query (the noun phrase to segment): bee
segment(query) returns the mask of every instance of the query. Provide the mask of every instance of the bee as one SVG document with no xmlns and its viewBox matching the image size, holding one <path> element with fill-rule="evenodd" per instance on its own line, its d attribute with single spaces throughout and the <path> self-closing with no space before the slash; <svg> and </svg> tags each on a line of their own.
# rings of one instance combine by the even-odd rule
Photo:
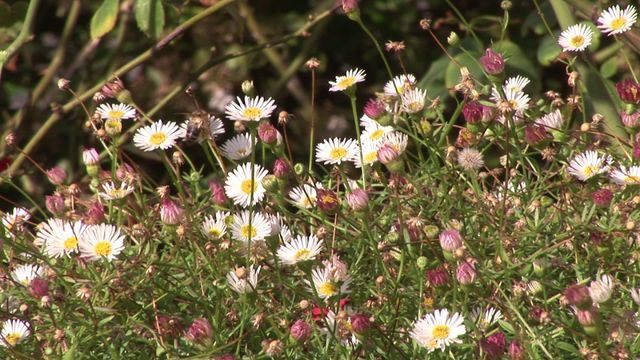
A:
<svg viewBox="0 0 640 360">
<path fill-rule="evenodd" d="M 184 138 L 186 143 L 193 143 L 203 139 L 209 139 L 211 134 L 210 125 L 210 117 L 208 113 L 204 111 L 199 109 L 191 113 L 187 121 L 185 136 Z"/>
</svg>

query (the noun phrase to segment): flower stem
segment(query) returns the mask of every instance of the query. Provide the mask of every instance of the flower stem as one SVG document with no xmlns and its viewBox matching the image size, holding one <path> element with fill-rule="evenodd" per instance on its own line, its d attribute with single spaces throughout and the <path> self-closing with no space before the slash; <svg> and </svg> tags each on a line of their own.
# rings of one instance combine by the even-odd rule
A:
<svg viewBox="0 0 640 360">
<path fill-rule="evenodd" d="M 359 19 L 358 17 L 357 22 L 360 26 L 371 39 L 375 46 L 380 56 L 384 63 L 386 69 L 388 73 L 390 79 L 393 79 L 393 74 L 386 58 L 379 43 L 372 33 L 369 30 L 364 23 L 360 18 Z"/>
<path fill-rule="evenodd" d="M 350 96 L 351 104 L 353 115 L 354 123 L 356 131 L 356 138 L 358 143 L 359 151 L 359 155 L 361 167 L 361 173 L 363 185 L 363 189 L 367 189 L 366 188 L 365 165 L 363 159 L 362 142 L 361 144 L 359 121 L 356 108 L 356 99 L 355 95 Z"/>
</svg>

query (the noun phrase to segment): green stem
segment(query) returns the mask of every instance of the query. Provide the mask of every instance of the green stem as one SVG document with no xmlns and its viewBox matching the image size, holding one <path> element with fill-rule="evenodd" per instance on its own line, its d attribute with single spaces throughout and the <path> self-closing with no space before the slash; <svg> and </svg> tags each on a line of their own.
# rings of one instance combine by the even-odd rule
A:
<svg viewBox="0 0 640 360">
<path fill-rule="evenodd" d="M 361 174 L 363 185 L 363 189 L 367 189 L 366 188 L 365 165 L 363 159 L 362 145 L 360 137 L 359 119 L 358 118 L 356 106 L 356 99 L 355 95 L 350 96 L 352 112 L 353 112 L 353 116 L 356 132 L 356 138 L 358 143 L 359 151 L 359 155 L 361 167 Z"/>
<path fill-rule="evenodd" d="M 391 80 L 392 78 L 393 80 L 393 74 L 386 58 L 379 43 L 375 37 L 369 30 L 364 23 L 359 17 L 356 21 L 370 38 L 376 47 L 377 50 L 380 56 L 384 63 L 386 69 Z"/>
</svg>

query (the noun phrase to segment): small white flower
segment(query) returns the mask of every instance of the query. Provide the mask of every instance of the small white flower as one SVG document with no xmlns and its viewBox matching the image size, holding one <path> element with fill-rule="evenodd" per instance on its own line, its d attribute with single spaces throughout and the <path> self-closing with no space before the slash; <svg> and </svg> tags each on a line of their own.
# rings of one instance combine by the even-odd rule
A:
<svg viewBox="0 0 640 360">
<path fill-rule="evenodd" d="M 401 97 L 401 105 L 400 110 L 407 113 L 417 113 L 423 110 L 424 108 L 427 91 L 422 89 L 417 88 L 413 88 L 405 91 Z"/>
<path fill-rule="evenodd" d="M 297 207 L 302 208 L 308 209 L 313 207 L 316 205 L 317 195 L 316 188 L 322 188 L 322 185 L 320 183 L 316 183 L 315 187 L 310 184 L 304 184 L 301 186 L 295 187 L 289 192 L 289 196 Z"/>
<path fill-rule="evenodd" d="M 37 242 L 43 245 L 45 254 L 51 257 L 56 258 L 73 253 L 77 251 L 79 239 L 86 227 L 81 221 L 70 223 L 59 219 L 51 218 L 47 222 L 43 223 L 37 233 Z"/>
<path fill-rule="evenodd" d="M 11 274 L 12 279 L 17 282 L 25 286 L 29 286 L 29 285 L 33 279 L 42 275 L 43 271 L 42 267 L 37 265 L 27 264 L 23 264 L 14 269 Z"/>
<path fill-rule="evenodd" d="M 558 41 L 559 45 L 563 48 L 563 51 L 583 51 L 591 44 L 593 35 L 593 31 L 585 24 L 576 24 L 569 27 L 561 33 Z"/>
<path fill-rule="evenodd" d="M 232 102 L 225 107 L 225 113 L 228 119 L 236 121 L 258 121 L 264 118 L 269 118 L 274 110 L 276 109 L 275 101 L 271 98 L 266 99 L 262 97 L 252 97 L 245 96 L 244 101 L 239 97 L 236 98 L 236 102 Z"/>
<path fill-rule="evenodd" d="M 386 134 L 393 131 L 393 127 L 389 126 L 383 126 L 374 121 L 374 122 L 365 128 L 361 135 L 361 140 L 363 144 L 367 142 L 377 143 L 381 142 Z"/>
<path fill-rule="evenodd" d="M 120 121 L 120 120 L 133 119 L 136 117 L 136 113 L 135 109 L 130 106 L 125 104 L 120 103 L 118 104 L 102 104 L 97 108 L 96 113 L 99 114 L 102 119 Z"/>
<path fill-rule="evenodd" d="M 548 130 L 561 130 L 564 124 L 564 120 L 561 113 L 559 109 L 556 109 L 555 111 L 547 114 L 538 119 L 534 120 L 536 124 L 544 126 Z"/>
<path fill-rule="evenodd" d="M 209 238 L 214 239 L 220 239 L 226 232 L 227 228 L 226 224 L 226 220 L 229 215 L 229 212 L 217 211 L 214 218 L 214 216 L 210 215 L 205 218 L 201 226 L 201 232 Z"/>
<path fill-rule="evenodd" d="M 116 226 L 108 224 L 100 224 L 98 225 L 90 225 L 81 235 L 79 239 L 79 248 L 81 256 L 90 260 L 99 260 L 104 258 L 110 261 L 114 259 L 121 253 L 124 248 L 124 241 L 125 237 Z"/>
<path fill-rule="evenodd" d="M 253 292 L 257 288 L 258 276 L 261 270 L 261 266 L 254 267 L 252 264 L 249 268 L 249 272 L 241 278 L 238 275 L 239 269 L 231 271 L 227 274 L 227 280 L 228 284 L 232 290 L 240 294 L 249 293 Z M 246 270 L 242 269 L 242 272 L 246 272 Z"/>
<path fill-rule="evenodd" d="M 106 200 L 114 200 L 121 199 L 132 193 L 134 191 L 134 187 L 130 184 L 126 182 L 121 182 L 119 188 L 115 186 L 114 182 L 110 181 L 102 184 L 102 191 L 97 194 L 102 198 Z"/>
<path fill-rule="evenodd" d="M 299 262 L 315 259 L 322 249 L 322 242 L 314 234 L 307 236 L 298 236 L 291 241 L 280 246 L 277 252 L 279 258 L 285 265 L 293 265 Z"/>
<path fill-rule="evenodd" d="M 571 160 L 567 171 L 572 175 L 582 181 L 585 181 L 594 176 L 608 171 L 611 163 L 614 160 L 608 155 L 602 155 L 597 152 L 592 150 L 588 150 L 576 156 Z"/>
<path fill-rule="evenodd" d="M 405 151 L 408 144 L 408 135 L 397 131 L 393 131 L 386 134 L 385 135 L 382 141 L 382 145 L 388 145 L 392 146 L 395 151 L 399 154 L 403 154 Z"/>
<path fill-rule="evenodd" d="M 366 75 L 364 71 L 357 68 L 355 69 L 348 70 L 344 76 L 336 76 L 335 82 L 329 81 L 329 83 L 331 86 L 329 90 L 333 92 L 340 91 L 344 91 L 349 88 L 356 84 L 364 81 Z"/>
<path fill-rule="evenodd" d="M 620 168 L 616 169 L 611 172 L 610 177 L 612 181 L 618 184 L 625 185 L 635 185 L 640 184 L 640 166 L 632 166 L 628 168 L 624 166 L 620 166 Z"/>
<path fill-rule="evenodd" d="M 240 241 L 247 242 L 250 240 L 253 242 L 263 240 L 270 235 L 271 231 L 270 223 L 262 213 L 256 212 L 253 213 L 250 222 L 250 212 L 246 210 L 234 215 L 234 220 L 231 231 L 233 238 Z"/>
<path fill-rule="evenodd" d="M 376 120 L 371 118 L 365 114 L 363 114 L 360 119 L 360 125 L 361 127 L 366 129 L 371 126 L 380 126 L 380 125 Z"/>
<path fill-rule="evenodd" d="M 320 163 L 329 164 L 340 164 L 347 161 L 352 161 L 354 157 L 359 154 L 358 146 L 355 140 L 351 139 L 345 139 L 333 138 L 331 139 L 327 139 L 320 143 L 316 147 L 316 161 Z"/>
<path fill-rule="evenodd" d="M 384 94 L 392 97 L 399 96 L 404 94 L 406 90 L 414 88 L 416 84 L 416 80 L 415 76 L 411 74 L 405 75 L 399 75 L 395 77 L 391 80 L 386 83 L 384 87 Z"/>
<path fill-rule="evenodd" d="M 367 141 L 363 142 L 362 149 L 362 164 L 361 161 L 360 156 L 354 156 L 353 161 L 356 168 L 361 168 L 363 162 L 365 166 L 370 165 L 378 161 L 377 153 L 380 147 L 383 143 L 384 137 L 381 141 L 375 142 Z"/>
<path fill-rule="evenodd" d="M 12 238 L 14 237 L 14 233 L 26 222 L 32 217 L 29 211 L 21 207 L 17 207 L 13 209 L 12 213 L 4 213 L 2 217 L 2 223 L 6 235 Z"/>
<path fill-rule="evenodd" d="M 171 122 L 163 123 L 160 119 L 152 124 L 137 130 L 133 140 L 136 147 L 146 152 L 153 151 L 159 149 L 166 150 L 172 147 L 176 144 L 177 140 L 185 136 L 185 130 L 180 128 L 175 122 Z"/>
<path fill-rule="evenodd" d="M 505 90 L 505 99 L 508 103 L 512 111 L 516 112 L 516 114 L 520 114 L 529 108 L 530 97 L 526 94 L 522 92 L 518 92 L 511 90 Z"/>
<path fill-rule="evenodd" d="M 225 191 L 228 197 L 230 197 L 237 206 L 246 207 L 261 202 L 266 191 L 263 186 L 262 182 L 267 172 L 260 164 L 254 164 L 253 177 L 251 170 L 252 166 L 251 163 L 244 163 L 228 174 L 225 183 Z"/>
<path fill-rule="evenodd" d="M 208 128 L 209 134 L 210 139 L 214 139 L 221 135 L 225 133 L 225 129 L 222 120 L 212 115 L 207 115 L 209 124 Z M 187 129 L 189 125 L 190 120 L 188 120 L 180 124 L 180 128 L 183 134 L 183 138 L 186 138 L 187 134 Z"/>
<path fill-rule="evenodd" d="M 276 214 L 268 214 L 267 216 L 271 227 L 270 236 L 275 236 L 281 233 L 281 230 L 286 229 L 289 227 L 285 224 L 283 219 L 279 213 L 274 213 Z"/>
<path fill-rule="evenodd" d="M 244 134 L 239 134 L 228 140 L 222 145 L 221 149 L 222 155 L 230 159 L 235 161 L 243 159 L 249 156 L 252 150 L 251 137 L 250 133 L 242 133 Z M 254 144 L 257 143 L 254 139 Z"/>
<path fill-rule="evenodd" d="M 487 306 L 486 308 L 477 307 L 472 310 L 471 317 L 474 322 L 481 328 L 487 328 L 497 322 L 503 317 L 501 311 L 491 306 Z"/>
<path fill-rule="evenodd" d="M 519 75 L 515 77 L 511 77 L 505 81 L 503 88 L 505 92 L 509 91 L 516 92 L 516 93 L 523 92 L 525 87 L 530 83 L 530 80 L 523 76 Z"/>
<path fill-rule="evenodd" d="M 419 345 L 426 348 L 430 353 L 436 349 L 444 350 L 448 346 L 454 343 L 460 343 L 463 341 L 458 338 L 466 333 L 466 329 L 464 325 L 464 319 L 459 313 L 455 313 L 450 316 L 447 309 L 439 309 L 431 313 L 416 321 L 410 335 Z"/>
<path fill-rule="evenodd" d="M 603 303 L 610 299 L 612 293 L 614 288 L 614 284 L 612 278 L 607 275 L 603 275 L 598 279 L 592 281 L 588 287 L 590 296 L 593 302 L 597 304 Z"/>
<path fill-rule="evenodd" d="M 604 33 L 610 36 L 623 33 L 631 29 L 631 28 L 635 23 L 637 19 L 637 12 L 635 7 L 629 4 L 623 11 L 619 5 L 614 5 L 601 13 L 601 14 L 597 21 L 597 27 Z"/>
<path fill-rule="evenodd" d="M 17 319 L 13 319 L 4 322 L 2 326 L 2 330 L 0 333 L 0 346 L 9 347 L 13 347 L 18 344 L 22 342 L 30 335 L 29 324 L 23 320 Z"/>
<path fill-rule="evenodd" d="M 330 269 L 325 267 L 321 268 L 315 268 L 312 272 L 312 276 L 313 288 L 315 289 L 315 293 L 322 299 L 327 299 L 333 296 L 346 294 L 350 292 L 349 285 L 351 282 L 351 278 L 347 276 L 345 280 L 341 281 L 334 276 Z M 309 282 L 305 280 L 308 285 L 311 286 Z M 314 290 L 309 289 L 313 294 Z"/>
</svg>

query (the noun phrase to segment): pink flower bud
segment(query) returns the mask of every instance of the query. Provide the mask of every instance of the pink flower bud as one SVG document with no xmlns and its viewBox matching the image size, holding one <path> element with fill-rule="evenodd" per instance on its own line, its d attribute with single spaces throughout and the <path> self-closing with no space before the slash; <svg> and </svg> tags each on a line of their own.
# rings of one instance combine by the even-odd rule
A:
<svg viewBox="0 0 640 360">
<path fill-rule="evenodd" d="M 331 190 L 325 189 L 317 189 L 316 204 L 320 209 L 326 212 L 333 212 L 338 208 L 339 204 L 339 200 L 336 193 Z"/>
<path fill-rule="evenodd" d="M 399 153 L 389 144 L 385 144 L 380 147 L 377 152 L 377 157 L 380 162 L 386 165 L 397 159 L 399 157 Z"/>
<path fill-rule="evenodd" d="M 598 190 L 593 192 L 592 195 L 592 199 L 594 203 L 597 206 L 605 208 L 608 208 L 612 200 L 613 196 L 613 194 L 611 190 L 607 189 L 600 189 Z"/>
<path fill-rule="evenodd" d="M 487 48 L 484 55 L 479 59 L 482 65 L 486 72 L 492 75 L 496 75 L 501 73 L 504 69 L 505 63 L 503 56 L 499 53 L 496 52 L 489 48 Z"/>
<path fill-rule="evenodd" d="M 428 270 L 426 275 L 429 282 L 433 287 L 439 287 L 445 285 L 449 282 L 448 275 L 445 269 L 441 266 L 435 269 Z"/>
<path fill-rule="evenodd" d="M 276 128 L 267 121 L 263 121 L 265 122 L 261 122 L 258 128 L 258 136 L 264 143 L 269 144 L 276 144 L 278 137 L 278 132 Z"/>
<path fill-rule="evenodd" d="M 580 309 L 576 309 L 576 317 L 579 323 L 583 326 L 592 326 L 596 323 L 597 315 L 597 308 L 593 307 L 593 308 L 585 310 Z"/>
<path fill-rule="evenodd" d="M 508 351 L 508 353 L 509 357 L 513 360 L 524 360 L 525 358 L 525 350 L 523 346 L 516 339 L 509 344 Z"/>
<path fill-rule="evenodd" d="M 355 333 L 360 334 L 365 333 L 370 327 L 371 329 L 371 323 L 368 316 L 367 316 L 363 314 L 355 314 L 350 316 L 350 320 L 352 328 Z"/>
<path fill-rule="evenodd" d="M 279 158 L 275 160 L 273 168 L 273 173 L 276 177 L 280 178 L 284 178 L 288 177 L 291 171 L 291 167 L 288 161 L 284 159 L 280 158 Z"/>
<path fill-rule="evenodd" d="M 363 112 L 365 115 L 372 119 L 377 119 L 385 113 L 385 107 L 384 103 L 376 99 L 372 99 L 374 98 L 368 100 L 364 107 Z"/>
<path fill-rule="evenodd" d="M 620 97 L 623 102 L 632 104 L 636 104 L 640 103 L 640 85 L 631 79 L 627 79 L 620 82 L 616 83 L 616 89 Z"/>
<path fill-rule="evenodd" d="M 226 203 L 228 199 L 225 193 L 224 187 L 218 182 L 213 180 L 208 183 L 208 185 L 211 191 L 211 198 L 214 203 L 218 205 L 222 205 Z"/>
<path fill-rule="evenodd" d="M 465 285 L 469 285 L 476 281 L 477 275 L 474 265 L 466 261 L 464 261 L 457 266 L 456 273 L 456 278 L 460 284 Z"/>
<path fill-rule="evenodd" d="M 83 163 L 87 166 L 96 165 L 100 162 L 100 158 L 99 154 L 95 148 L 90 148 L 85 150 L 84 150 L 82 155 L 83 161 Z"/>
<path fill-rule="evenodd" d="M 183 214 L 183 209 L 177 205 L 177 203 L 167 197 L 167 198 L 162 199 L 160 209 L 160 214 L 161 220 L 164 224 L 169 225 L 175 225 L 179 223 L 182 218 Z"/>
<path fill-rule="evenodd" d="M 625 127 L 632 128 L 636 128 L 640 126 L 640 112 L 636 112 L 629 114 L 624 110 L 623 109 L 620 113 L 621 119 L 622 122 Z"/>
<path fill-rule="evenodd" d="M 640 159 L 640 142 L 636 141 L 633 145 L 633 156 L 636 160 Z"/>
<path fill-rule="evenodd" d="M 366 209 L 368 205 L 369 199 L 366 191 L 361 189 L 357 188 L 350 193 L 346 195 L 346 199 L 348 204 L 351 209 L 356 211 Z"/>
<path fill-rule="evenodd" d="M 49 294 L 48 281 L 40 277 L 36 277 L 32 279 L 29 285 L 29 292 L 34 298 L 39 299 Z"/>
<path fill-rule="evenodd" d="M 567 300 L 569 304 L 570 304 L 582 309 L 587 309 L 591 308 L 592 300 L 587 286 L 583 285 L 576 284 L 569 287 L 564 290 L 563 294 Z"/>
<path fill-rule="evenodd" d="M 312 330 L 311 326 L 303 320 L 298 320 L 290 327 L 290 333 L 293 339 L 300 342 L 304 342 L 311 336 Z"/>
<path fill-rule="evenodd" d="M 482 120 L 483 114 L 483 107 L 480 103 L 475 101 L 472 101 L 465 104 L 462 111 L 464 118 L 466 122 L 471 124 L 476 123 Z"/>
<path fill-rule="evenodd" d="M 358 0 L 342 0 L 342 8 L 345 13 L 348 14 L 354 11 L 358 10 Z"/>
<path fill-rule="evenodd" d="M 459 248 L 463 245 L 461 236 L 458 230 L 454 229 L 444 230 L 439 236 L 439 239 L 442 249 L 449 252 L 453 252 Z"/>
<path fill-rule="evenodd" d="M 213 331 L 210 323 L 207 319 L 203 318 L 195 319 L 187 331 L 185 338 L 189 341 L 197 343 L 201 343 L 209 340 L 211 336 Z"/>
<path fill-rule="evenodd" d="M 497 332 L 487 338 L 480 341 L 480 346 L 484 354 L 490 359 L 497 359 L 501 358 L 505 351 L 506 343 L 506 339 L 504 333 L 500 332 Z"/>
<path fill-rule="evenodd" d="M 104 208 L 102 204 L 96 201 L 91 204 L 86 210 L 84 220 L 87 224 L 97 224 L 102 223 L 105 217 Z"/>
<path fill-rule="evenodd" d="M 59 194 L 53 194 L 55 195 L 47 196 L 45 198 L 45 203 L 47 210 L 56 215 L 58 215 L 64 212 L 65 210 L 65 202 L 64 197 Z"/>
<path fill-rule="evenodd" d="M 67 175 L 65 170 L 59 167 L 55 167 L 50 169 L 46 172 L 48 178 L 51 183 L 55 185 L 59 185 L 63 184 L 64 180 L 66 179 Z"/>
<path fill-rule="evenodd" d="M 535 124 L 531 125 L 527 125 L 524 129 L 524 136 L 527 143 L 531 145 L 535 145 L 539 143 L 547 138 L 547 133 L 546 129 L 542 126 Z"/>
<path fill-rule="evenodd" d="M 231 354 L 225 354 L 215 358 L 214 360 L 235 360 L 235 357 Z"/>
</svg>

